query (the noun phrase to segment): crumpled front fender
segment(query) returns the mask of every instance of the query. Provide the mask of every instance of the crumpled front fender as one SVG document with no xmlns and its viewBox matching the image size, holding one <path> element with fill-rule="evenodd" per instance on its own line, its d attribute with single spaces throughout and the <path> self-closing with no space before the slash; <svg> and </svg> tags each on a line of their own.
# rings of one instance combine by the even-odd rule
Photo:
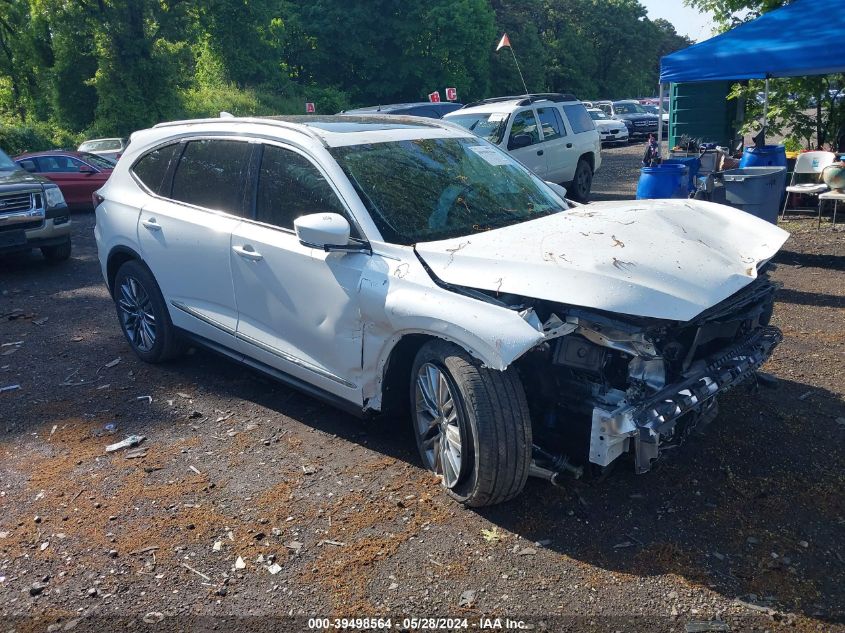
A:
<svg viewBox="0 0 845 633">
<path fill-rule="evenodd" d="M 395 345 L 406 335 L 423 334 L 454 342 L 491 369 L 504 370 L 514 361 L 546 338 L 537 320 L 510 309 L 467 296 L 435 285 L 421 266 L 382 259 L 388 265 L 387 270 L 368 270 L 362 278 L 360 289 L 360 302 L 364 328 L 363 364 L 364 374 L 363 396 L 368 408 L 379 410 L 381 403 L 381 389 L 384 367 Z"/>
</svg>

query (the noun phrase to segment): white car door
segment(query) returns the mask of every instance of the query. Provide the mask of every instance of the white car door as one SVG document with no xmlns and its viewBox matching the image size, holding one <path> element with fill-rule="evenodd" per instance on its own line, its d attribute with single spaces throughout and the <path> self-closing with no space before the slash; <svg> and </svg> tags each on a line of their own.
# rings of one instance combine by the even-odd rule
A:
<svg viewBox="0 0 845 633">
<path fill-rule="evenodd" d="M 245 220 L 233 233 L 230 256 L 235 294 L 239 317 L 237 331 L 239 350 L 245 355 L 349 401 L 361 404 L 362 323 L 359 311 L 358 290 L 361 274 L 369 259 L 369 254 L 357 252 L 328 252 L 302 245 L 294 232 L 294 218 L 312 213 L 335 212 L 350 218 L 349 213 L 320 169 L 303 154 L 287 147 L 265 144 L 258 175 L 254 220 Z"/>
<path fill-rule="evenodd" d="M 514 113 L 511 123 L 509 133 L 504 144 L 507 150 L 511 154 L 541 178 L 545 179 L 548 171 L 547 160 L 545 149 L 541 144 L 542 138 L 538 121 L 533 108 L 528 108 Z M 530 144 L 523 147 L 516 147 L 514 140 L 516 135 L 525 135 L 530 137 Z"/>
<path fill-rule="evenodd" d="M 569 182 L 573 179 L 579 154 L 573 146 L 572 139 L 565 126 L 558 108 L 552 105 L 544 107 L 538 107 L 537 112 L 543 135 L 541 146 L 545 149 L 545 154 L 547 161 L 547 171 L 546 180 L 557 183 Z"/>
<path fill-rule="evenodd" d="M 246 141 L 201 139 L 188 141 L 176 166 L 171 191 L 163 191 L 161 198 L 151 199 L 143 208 L 139 217 L 138 234 L 143 258 L 150 267 L 160 287 L 175 325 L 227 346 L 234 346 L 237 315 L 229 258 L 231 233 L 241 221 L 240 216 L 244 208 L 244 181 L 253 145 Z"/>
</svg>

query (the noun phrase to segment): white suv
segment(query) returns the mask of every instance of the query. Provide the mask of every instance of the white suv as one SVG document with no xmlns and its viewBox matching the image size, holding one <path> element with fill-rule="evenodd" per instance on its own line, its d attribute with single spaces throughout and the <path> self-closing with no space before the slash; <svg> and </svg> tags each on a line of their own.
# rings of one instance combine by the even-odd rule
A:
<svg viewBox="0 0 845 633">
<path fill-rule="evenodd" d="M 588 202 L 593 175 L 601 166 L 601 142 L 596 128 L 583 103 L 570 94 L 545 93 L 517 97 L 504 97 L 489 99 L 469 104 L 444 116 L 444 120 L 456 123 L 506 150 L 546 181 L 565 184 L 572 198 L 581 202 Z"/>
<path fill-rule="evenodd" d="M 128 343 L 142 360 L 159 363 L 178 354 L 190 340 L 358 414 L 393 413 L 397 426 L 411 418 L 423 463 L 441 476 L 444 487 L 460 502 L 476 506 L 501 502 L 518 494 L 530 474 L 555 481 L 563 473 L 599 471 L 624 454 L 644 473 L 664 446 L 679 443 L 696 423 L 714 417 L 716 394 L 751 377 L 781 338 L 770 325 L 774 289 L 761 269 L 789 235 L 777 227 L 736 209 L 694 200 L 607 202 L 576 207 L 507 153 L 462 128 L 428 119 L 394 116 L 281 118 L 277 119 L 212 119 L 163 124 L 137 133 L 100 194 L 95 232 L 101 266 Z"/>
</svg>

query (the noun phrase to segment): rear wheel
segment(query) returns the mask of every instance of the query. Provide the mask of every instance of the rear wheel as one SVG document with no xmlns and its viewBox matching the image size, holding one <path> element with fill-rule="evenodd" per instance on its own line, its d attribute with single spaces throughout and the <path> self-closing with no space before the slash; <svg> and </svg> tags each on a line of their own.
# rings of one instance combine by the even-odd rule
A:
<svg viewBox="0 0 845 633">
<path fill-rule="evenodd" d="M 43 255 L 49 262 L 54 263 L 64 261 L 70 258 L 72 251 L 72 247 L 70 237 L 66 242 L 56 245 L 48 246 L 44 246 L 40 249 Z"/>
<path fill-rule="evenodd" d="M 461 503 L 475 507 L 496 504 L 515 497 L 524 487 L 531 461 L 532 443 L 531 426 L 525 394 L 515 370 L 511 369 L 503 372 L 487 369 L 456 345 L 443 341 L 430 341 L 419 350 L 412 368 L 410 393 L 415 436 L 424 465 L 440 476 L 442 484 L 449 494 Z"/>
<path fill-rule="evenodd" d="M 574 178 L 569 189 L 572 198 L 579 202 L 588 202 L 590 194 L 592 180 L 593 174 L 592 169 L 589 164 L 585 159 L 579 159 L 576 169 Z"/>
<path fill-rule="evenodd" d="M 117 312 L 122 331 L 133 350 L 142 360 L 153 363 L 162 362 L 177 356 L 185 349 L 171 320 L 159 288 L 152 274 L 146 266 L 137 260 L 129 260 L 120 267 L 115 277 L 113 293 Z"/>
</svg>

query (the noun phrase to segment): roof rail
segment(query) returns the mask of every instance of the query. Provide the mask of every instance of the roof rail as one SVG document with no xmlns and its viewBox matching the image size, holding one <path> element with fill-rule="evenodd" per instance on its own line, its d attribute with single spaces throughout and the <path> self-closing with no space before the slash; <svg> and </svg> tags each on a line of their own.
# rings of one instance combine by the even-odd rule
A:
<svg viewBox="0 0 845 633">
<path fill-rule="evenodd" d="M 579 101 L 574 95 L 567 93 L 532 93 L 525 95 L 517 95 L 484 99 L 464 105 L 463 108 L 474 107 L 480 105 L 512 101 L 518 101 L 517 105 L 521 106 L 544 100 L 548 101 L 557 102 Z"/>
<path fill-rule="evenodd" d="M 279 117 L 222 117 L 218 118 L 193 119 L 158 123 L 153 128 L 160 128 L 185 125 L 213 123 L 220 123 L 222 118 L 226 124 L 259 124 L 270 125 L 287 129 L 299 132 L 311 138 L 320 142 L 323 146 L 329 147 L 324 139 L 306 125 L 302 124 L 296 124 L 285 120 Z"/>
</svg>

